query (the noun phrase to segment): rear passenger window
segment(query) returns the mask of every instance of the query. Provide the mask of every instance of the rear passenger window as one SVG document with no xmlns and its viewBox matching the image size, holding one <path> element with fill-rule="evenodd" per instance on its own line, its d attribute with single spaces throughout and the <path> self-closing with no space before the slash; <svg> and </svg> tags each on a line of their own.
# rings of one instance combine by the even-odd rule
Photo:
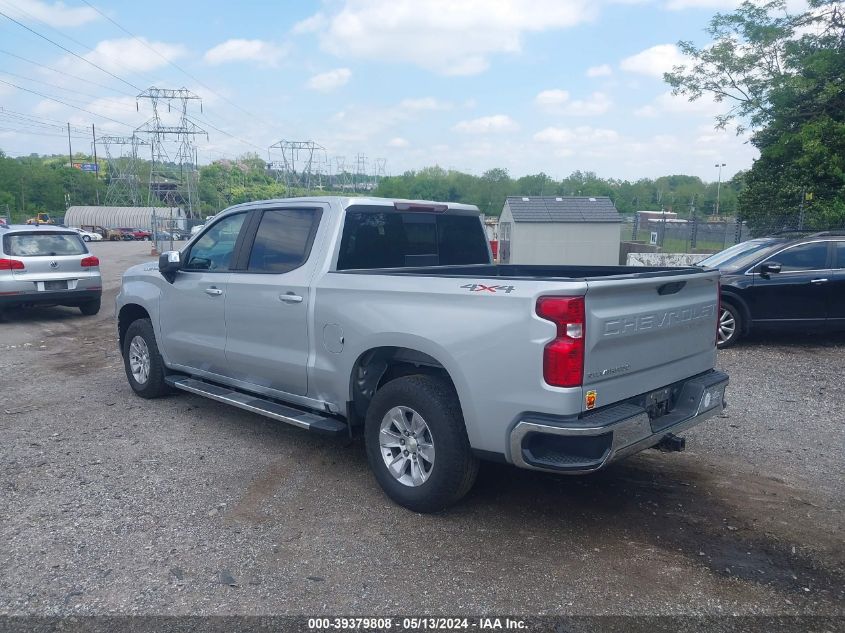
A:
<svg viewBox="0 0 845 633">
<path fill-rule="evenodd" d="M 845 269 L 845 241 L 839 241 L 834 243 L 835 245 L 835 257 L 836 267 L 840 269 Z"/>
<path fill-rule="evenodd" d="M 827 268 L 827 258 L 828 246 L 827 242 L 814 242 L 793 247 L 771 257 L 769 261 L 772 262 L 780 263 L 783 271 L 819 270 Z"/>
<path fill-rule="evenodd" d="M 444 215 L 415 212 L 402 213 L 394 212 L 372 212 L 348 211 L 345 219 L 337 270 L 452 265 L 489 264 L 488 246 L 478 216 Z"/>
<path fill-rule="evenodd" d="M 265 211 L 261 219 L 250 255 L 248 267 L 249 272 L 284 273 L 300 267 L 308 258 L 319 221 L 320 211 L 313 209 L 281 209 Z"/>
</svg>

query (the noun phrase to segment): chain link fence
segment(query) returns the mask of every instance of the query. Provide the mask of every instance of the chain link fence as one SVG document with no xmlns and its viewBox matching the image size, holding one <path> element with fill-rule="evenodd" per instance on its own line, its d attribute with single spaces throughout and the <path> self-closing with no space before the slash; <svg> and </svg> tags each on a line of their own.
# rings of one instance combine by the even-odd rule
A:
<svg viewBox="0 0 845 633">
<path fill-rule="evenodd" d="M 746 223 L 733 220 L 713 221 L 709 222 L 698 220 L 687 221 L 671 220 L 644 220 L 634 217 L 626 220 L 621 226 L 621 242 L 636 242 L 651 246 L 657 251 L 671 253 L 715 253 L 732 245 L 751 238 L 751 230 Z"/>
<path fill-rule="evenodd" d="M 161 214 L 155 213 L 152 218 L 151 238 L 154 242 L 156 250 L 160 253 L 173 250 L 179 250 L 186 241 L 191 238 L 204 223 L 204 220 L 180 218 L 174 215 L 173 211 L 162 207 Z"/>
</svg>

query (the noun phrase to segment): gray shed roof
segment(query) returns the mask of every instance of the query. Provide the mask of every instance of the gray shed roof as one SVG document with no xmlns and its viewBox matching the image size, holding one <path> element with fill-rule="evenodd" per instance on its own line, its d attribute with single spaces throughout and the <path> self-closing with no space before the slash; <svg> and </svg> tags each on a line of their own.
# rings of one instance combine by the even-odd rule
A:
<svg viewBox="0 0 845 633">
<path fill-rule="evenodd" d="M 513 196 L 507 198 L 505 204 L 510 209 L 514 222 L 561 223 L 621 223 L 622 219 L 609 197 L 525 197 Z"/>
</svg>

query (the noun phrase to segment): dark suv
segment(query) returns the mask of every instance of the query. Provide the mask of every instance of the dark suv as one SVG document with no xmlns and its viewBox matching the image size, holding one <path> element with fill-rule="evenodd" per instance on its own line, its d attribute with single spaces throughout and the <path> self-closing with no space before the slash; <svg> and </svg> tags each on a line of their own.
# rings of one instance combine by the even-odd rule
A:
<svg viewBox="0 0 845 633">
<path fill-rule="evenodd" d="M 715 268 L 721 270 L 721 310 L 719 324 L 719 347 L 729 347 L 754 327 L 789 327 L 803 329 L 845 329 L 845 231 L 837 232 L 785 232 L 740 243 L 700 262 L 699 266 Z"/>
</svg>

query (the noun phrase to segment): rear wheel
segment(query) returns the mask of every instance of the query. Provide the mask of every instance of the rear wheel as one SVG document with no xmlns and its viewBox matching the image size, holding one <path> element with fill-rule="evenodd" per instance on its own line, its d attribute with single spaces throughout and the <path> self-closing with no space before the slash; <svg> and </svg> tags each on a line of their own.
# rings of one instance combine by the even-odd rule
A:
<svg viewBox="0 0 845 633">
<path fill-rule="evenodd" d="M 97 298 L 97 299 L 89 301 L 78 306 L 82 314 L 86 316 L 93 316 L 97 314 L 100 310 L 101 306 L 101 298 Z"/>
<path fill-rule="evenodd" d="M 137 395 L 147 399 L 156 398 L 170 393 L 170 389 L 165 380 L 165 368 L 156 343 L 153 327 L 149 319 L 138 319 L 130 324 L 124 337 L 123 352 L 125 371 L 130 385 Z"/>
<path fill-rule="evenodd" d="M 472 487 L 478 473 L 478 461 L 471 451 L 458 399 L 451 385 L 445 379 L 424 375 L 413 375 L 399 378 L 387 383 L 374 396 L 367 413 L 365 425 L 365 440 L 369 463 L 379 484 L 388 496 L 398 504 L 418 512 L 434 512 L 445 508 L 461 499 Z"/>
<path fill-rule="evenodd" d="M 726 348 L 734 345 L 741 336 L 742 332 L 742 318 L 739 310 L 733 304 L 722 301 L 718 325 L 718 337 L 717 346 L 720 348 Z"/>
<path fill-rule="evenodd" d="M 91 240 L 90 236 L 84 235 L 82 238 L 84 242 L 90 242 Z"/>
</svg>

